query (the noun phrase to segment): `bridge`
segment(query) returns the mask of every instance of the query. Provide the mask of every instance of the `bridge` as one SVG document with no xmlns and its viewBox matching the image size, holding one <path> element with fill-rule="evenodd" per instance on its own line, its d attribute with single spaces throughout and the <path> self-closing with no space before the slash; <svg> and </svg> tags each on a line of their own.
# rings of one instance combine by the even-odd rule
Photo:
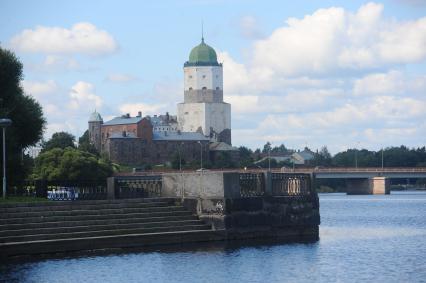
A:
<svg viewBox="0 0 426 283">
<path fill-rule="evenodd" d="M 271 171 L 273 173 L 291 173 L 310 174 L 316 179 L 346 179 L 347 191 L 348 194 L 390 194 L 390 179 L 397 179 L 420 178 L 426 178 L 426 167 L 364 167 L 366 168 L 360 167 L 335 167 L 295 168 L 281 167 L 283 168 L 272 168 L 269 170 L 267 168 L 251 169 L 244 170 L 240 169 L 211 169 L 203 171 L 229 172 L 258 173 Z M 158 172 L 152 172 L 156 174 L 169 173 L 190 173 L 194 170 L 175 171 L 170 169 L 170 171 Z M 118 173 L 121 175 L 146 175 L 151 173 L 145 172 L 138 173 Z"/>
<path fill-rule="evenodd" d="M 315 167 L 317 168 L 295 168 L 297 169 L 284 168 L 280 169 L 280 172 L 288 172 L 309 173 L 314 175 L 316 179 L 346 179 L 347 187 L 347 194 L 389 194 L 390 190 L 390 179 L 402 178 L 406 179 L 411 178 L 426 178 L 426 167 L 413 167 L 391 168 L 321 168 Z"/>
</svg>

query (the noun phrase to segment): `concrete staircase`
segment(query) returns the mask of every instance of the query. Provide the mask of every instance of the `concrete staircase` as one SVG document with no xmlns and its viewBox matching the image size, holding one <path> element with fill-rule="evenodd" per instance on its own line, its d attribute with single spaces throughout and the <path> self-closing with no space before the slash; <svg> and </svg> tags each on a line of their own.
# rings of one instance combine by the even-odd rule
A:
<svg viewBox="0 0 426 283">
<path fill-rule="evenodd" d="M 213 231 L 211 227 L 200 220 L 173 199 L 162 198 L 154 199 L 140 199 L 93 201 L 30 203 L 14 205 L 8 204 L 0 204 L 0 257 L 85 250 L 138 247 L 151 245 L 218 240 L 224 239 L 221 231 Z"/>
</svg>

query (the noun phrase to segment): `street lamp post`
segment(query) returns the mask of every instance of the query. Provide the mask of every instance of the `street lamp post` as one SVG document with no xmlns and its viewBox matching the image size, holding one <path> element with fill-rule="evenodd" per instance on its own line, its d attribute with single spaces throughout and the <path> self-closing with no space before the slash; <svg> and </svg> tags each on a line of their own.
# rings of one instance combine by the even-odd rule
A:
<svg viewBox="0 0 426 283">
<path fill-rule="evenodd" d="M 200 169 L 203 170 L 203 146 L 201 142 L 202 141 L 198 141 L 198 142 L 200 145 L 200 154 L 201 152 L 200 159 L 201 157 L 200 161 L 202 162 L 200 162 L 201 166 Z"/>
<path fill-rule="evenodd" d="M 179 146 L 179 171 L 182 171 L 182 167 L 181 156 L 181 148 L 183 144 L 183 141 Z"/>
<path fill-rule="evenodd" d="M 271 171 L 271 159 L 270 152 L 271 154 L 271 149 L 269 149 L 268 154 L 268 171 Z"/>
<path fill-rule="evenodd" d="M 2 127 L 3 135 L 3 198 L 6 198 L 6 187 L 7 183 L 6 178 L 6 127 L 10 126 L 12 124 L 12 120 L 8 119 L 0 119 L 0 127 Z"/>
<path fill-rule="evenodd" d="M 357 149 L 355 149 L 355 168 L 358 168 L 357 155 Z"/>
</svg>

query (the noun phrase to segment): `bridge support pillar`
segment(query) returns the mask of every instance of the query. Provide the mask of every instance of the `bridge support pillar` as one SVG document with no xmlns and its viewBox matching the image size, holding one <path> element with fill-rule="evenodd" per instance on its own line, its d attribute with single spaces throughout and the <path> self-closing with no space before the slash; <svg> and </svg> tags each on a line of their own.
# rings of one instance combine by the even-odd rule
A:
<svg viewBox="0 0 426 283">
<path fill-rule="evenodd" d="M 347 194 L 351 195 L 370 194 L 389 194 L 390 190 L 390 184 L 389 180 L 385 177 L 373 177 L 366 179 L 368 178 L 346 179 L 347 189 Z"/>
<path fill-rule="evenodd" d="M 369 179 L 370 183 L 372 194 L 389 194 L 390 192 L 390 179 L 389 179 L 385 177 L 374 177 Z"/>
</svg>

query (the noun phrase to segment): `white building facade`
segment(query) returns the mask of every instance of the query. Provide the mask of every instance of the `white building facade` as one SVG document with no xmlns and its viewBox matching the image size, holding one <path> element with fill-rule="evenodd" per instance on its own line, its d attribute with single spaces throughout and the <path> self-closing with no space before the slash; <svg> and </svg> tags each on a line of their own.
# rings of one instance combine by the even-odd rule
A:
<svg viewBox="0 0 426 283">
<path fill-rule="evenodd" d="M 193 48 L 190 54 L 189 59 L 184 65 L 184 102 L 178 104 L 178 124 L 182 132 L 198 132 L 209 138 L 211 142 L 224 142 L 231 145 L 231 105 L 223 101 L 223 71 L 222 64 L 218 63 L 216 53 L 213 48 L 204 43 L 204 38 L 200 44 Z"/>
</svg>

